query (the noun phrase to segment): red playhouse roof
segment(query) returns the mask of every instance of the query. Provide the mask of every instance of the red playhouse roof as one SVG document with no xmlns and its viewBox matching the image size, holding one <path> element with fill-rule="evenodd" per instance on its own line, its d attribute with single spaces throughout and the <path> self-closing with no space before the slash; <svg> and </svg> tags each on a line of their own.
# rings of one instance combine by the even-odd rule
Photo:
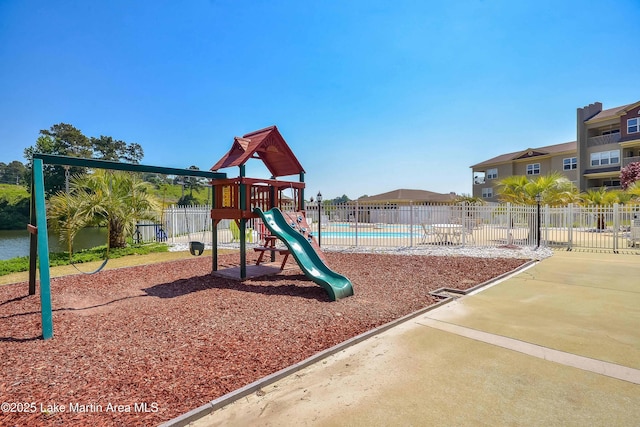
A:
<svg viewBox="0 0 640 427">
<path fill-rule="evenodd" d="M 276 126 L 266 128 L 243 135 L 243 137 L 235 137 L 231 149 L 210 169 L 214 171 L 228 167 L 244 165 L 251 158 L 261 159 L 274 178 L 302 173 L 305 171 L 279 132 Z"/>
</svg>

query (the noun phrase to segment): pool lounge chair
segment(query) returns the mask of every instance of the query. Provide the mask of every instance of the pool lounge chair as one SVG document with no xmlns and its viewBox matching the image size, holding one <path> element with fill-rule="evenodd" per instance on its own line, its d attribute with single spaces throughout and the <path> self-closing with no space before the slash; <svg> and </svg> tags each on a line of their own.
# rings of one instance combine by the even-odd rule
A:
<svg viewBox="0 0 640 427">
<path fill-rule="evenodd" d="M 423 231 L 422 238 L 420 244 L 426 244 L 430 243 L 428 241 L 434 237 L 436 237 L 436 233 L 434 232 L 433 228 L 430 224 L 422 223 L 421 226 Z"/>
</svg>

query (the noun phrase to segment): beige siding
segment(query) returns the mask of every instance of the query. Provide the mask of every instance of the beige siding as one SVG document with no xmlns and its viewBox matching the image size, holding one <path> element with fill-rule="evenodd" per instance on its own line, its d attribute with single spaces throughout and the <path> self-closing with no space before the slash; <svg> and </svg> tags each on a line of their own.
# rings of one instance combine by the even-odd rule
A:
<svg viewBox="0 0 640 427">
<path fill-rule="evenodd" d="M 569 180 L 574 182 L 577 181 L 578 175 L 578 169 L 564 170 L 564 159 L 575 158 L 577 154 L 573 153 L 568 154 L 563 154 L 555 156 L 551 158 L 551 170 L 559 172 L 566 176 Z"/>
<path fill-rule="evenodd" d="M 513 175 L 513 165 L 511 164 L 503 164 L 505 165 L 500 165 L 498 168 L 498 178 L 501 179 Z"/>
<path fill-rule="evenodd" d="M 539 158 L 533 157 L 526 160 L 519 161 L 514 164 L 514 175 L 527 175 L 527 165 L 539 163 L 540 165 L 540 171 L 539 175 L 528 175 L 533 176 L 545 175 L 551 171 L 551 159 L 547 157 L 548 158 Z"/>
</svg>

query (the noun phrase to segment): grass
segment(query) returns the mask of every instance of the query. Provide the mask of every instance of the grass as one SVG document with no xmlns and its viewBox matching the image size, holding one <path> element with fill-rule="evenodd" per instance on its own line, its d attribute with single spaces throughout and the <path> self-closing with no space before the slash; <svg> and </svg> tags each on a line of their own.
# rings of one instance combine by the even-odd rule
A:
<svg viewBox="0 0 640 427">
<path fill-rule="evenodd" d="M 7 200 L 10 204 L 14 204 L 18 201 L 25 198 L 29 198 L 30 196 L 25 187 L 21 185 L 7 184 L 0 184 L 0 194 L 2 198 Z"/>
<path fill-rule="evenodd" d="M 154 187 L 153 193 L 158 200 L 162 202 L 164 200 L 165 206 L 177 203 L 182 196 L 183 195 L 182 186 L 173 184 L 165 184 L 157 188 Z M 209 199 L 208 187 L 194 189 L 192 193 L 197 204 L 204 205 L 211 202 Z M 191 190 L 185 188 L 184 194 L 190 194 Z"/>
<path fill-rule="evenodd" d="M 163 251 L 161 252 L 152 252 L 144 254 L 139 253 L 121 256 L 120 258 L 111 258 L 107 264 L 103 271 L 113 269 L 160 263 L 190 258 L 194 257 L 187 251 L 173 252 Z M 0 286 L 28 281 L 28 268 L 24 271 L 0 275 Z M 58 277 L 75 274 L 80 274 L 75 268 L 67 263 L 66 265 L 52 266 L 50 270 L 51 277 Z M 88 272 L 94 270 L 104 261 L 100 260 L 92 261 L 81 265 L 77 265 L 78 269 Z M 205 257 L 211 257 L 211 250 L 207 250 L 200 256 Z M 223 250 L 217 252 L 221 254 L 237 252 L 236 250 Z M 28 257 L 20 257 L 27 259 L 28 266 Z"/>
<path fill-rule="evenodd" d="M 84 250 L 73 254 L 70 262 L 68 252 L 51 253 L 49 257 L 51 267 L 73 264 L 89 263 L 98 261 L 102 262 L 106 255 L 106 246 L 100 246 L 95 248 Z M 141 255 L 162 252 L 168 252 L 168 245 L 160 243 L 151 243 L 153 244 L 135 245 L 131 245 L 125 248 L 111 249 L 109 252 L 109 259 L 115 259 L 131 255 Z M 0 276 L 29 270 L 29 256 L 23 257 L 18 257 L 7 260 L 0 260 Z"/>
</svg>

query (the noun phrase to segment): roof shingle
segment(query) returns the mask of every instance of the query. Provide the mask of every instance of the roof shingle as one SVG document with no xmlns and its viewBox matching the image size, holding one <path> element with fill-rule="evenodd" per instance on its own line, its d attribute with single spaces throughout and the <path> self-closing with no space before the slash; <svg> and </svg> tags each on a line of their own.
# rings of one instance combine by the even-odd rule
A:
<svg viewBox="0 0 640 427">
<path fill-rule="evenodd" d="M 252 158 L 257 158 L 261 159 L 267 168 L 274 177 L 278 177 L 298 174 L 305 171 L 279 132 L 276 126 L 272 126 L 246 134 L 242 137 L 235 137 L 231 148 L 211 169 L 213 172 L 223 168 L 242 165 Z"/>
<path fill-rule="evenodd" d="M 433 192 L 424 190 L 408 189 L 398 189 L 392 191 L 358 199 L 359 202 L 441 202 L 452 202 L 456 197 L 455 193 L 445 193 L 447 194 Z"/>
<path fill-rule="evenodd" d="M 553 154 L 570 151 L 577 151 L 577 142 L 573 141 L 564 143 L 534 148 L 529 148 L 519 151 L 500 155 L 471 166 L 473 168 L 511 161 L 520 157 L 529 151 L 533 151 L 539 153 L 539 155 Z"/>
</svg>

